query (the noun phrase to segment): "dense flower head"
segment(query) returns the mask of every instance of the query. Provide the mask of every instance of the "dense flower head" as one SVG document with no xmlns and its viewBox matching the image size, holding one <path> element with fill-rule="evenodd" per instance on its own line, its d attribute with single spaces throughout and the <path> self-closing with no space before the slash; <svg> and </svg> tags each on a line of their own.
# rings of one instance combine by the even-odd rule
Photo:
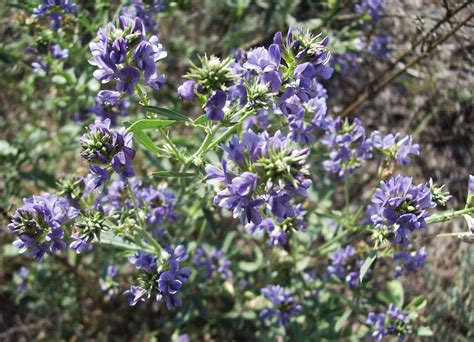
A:
<svg viewBox="0 0 474 342">
<path fill-rule="evenodd" d="M 142 203 L 142 207 L 146 209 L 146 224 L 160 226 L 165 221 L 174 221 L 178 218 L 175 210 L 176 200 L 177 200 L 175 194 L 167 190 L 161 186 L 157 187 L 150 186 L 140 189 L 138 195 L 139 199 Z"/>
<path fill-rule="evenodd" d="M 216 276 L 221 278 L 224 280 L 231 278 L 233 274 L 231 270 L 231 263 L 225 256 L 224 251 L 215 248 L 210 251 L 212 252 L 207 252 L 204 247 L 200 246 L 196 250 L 193 256 L 193 263 L 198 267 L 203 269 L 206 273 L 207 278 L 210 279 Z"/>
<path fill-rule="evenodd" d="M 393 239 L 398 245 L 405 246 L 409 244 L 409 235 L 416 230 L 426 226 L 425 218 L 429 215 L 428 209 L 436 206 L 432 199 L 432 194 L 428 186 L 423 184 L 414 186 L 411 178 L 399 175 L 388 180 L 380 182 L 380 186 L 376 191 L 372 201 L 374 205 L 372 209 L 373 213 L 371 219 L 376 229 L 387 228 L 393 235 Z"/>
<path fill-rule="evenodd" d="M 24 199 L 24 205 L 18 208 L 12 218 L 8 228 L 18 238 L 12 243 L 20 249 L 20 254 L 29 249 L 31 255 L 38 259 L 42 259 L 45 253 L 53 254 L 57 251 L 66 249 L 66 244 L 64 241 L 64 227 L 72 223 L 74 218 L 78 216 L 79 212 L 76 208 L 72 207 L 67 199 L 50 194 L 45 194 L 41 196 L 34 196 L 30 198 Z"/>
<path fill-rule="evenodd" d="M 106 218 L 103 211 L 101 207 L 98 207 L 97 209 L 86 215 L 83 215 L 77 219 L 73 232 L 71 236 L 73 240 L 70 245 L 70 248 L 76 251 L 77 254 L 81 254 L 83 250 L 92 248 L 92 242 L 95 240 L 99 240 L 100 236 L 103 231 L 107 231 L 109 228 L 106 222 Z"/>
<path fill-rule="evenodd" d="M 365 130 L 361 123 L 357 117 L 352 123 L 339 117 L 328 124 L 324 138 L 320 141 L 326 146 L 329 151 L 329 159 L 323 162 L 324 168 L 328 171 L 343 177 L 348 173 L 351 174 L 366 160 L 372 158 L 372 146 L 370 142 L 366 137 Z"/>
<path fill-rule="evenodd" d="M 357 258 L 355 249 L 351 246 L 346 246 L 335 251 L 329 254 L 330 265 L 328 266 L 327 271 L 325 276 L 329 277 L 333 276 L 337 278 L 345 281 L 347 285 L 350 289 L 354 289 L 358 287 L 359 282 L 360 268 L 363 262 L 358 258 Z"/>
<path fill-rule="evenodd" d="M 122 129 L 118 131 L 111 128 L 111 122 L 109 118 L 103 121 L 97 120 L 88 127 L 88 132 L 83 135 L 81 139 L 81 156 L 90 162 L 97 165 L 101 165 L 100 169 L 92 170 L 94 174 L 98 174 L 99 180 L 105 178 L 106 168 L 111 166 L 113 170 L 123 177 L 133 177 L 135 173 L 132 165 L 132 161 L 135 156 L 135 151 L 132 147 L 132 133 L 127 133 Z M 98 187 L 102 182 L 98 181 Z"/>
<path fill-rule="evenodd" d="M 240 139 L 235 135 L 228 145 L 222 146 L 233 167 L 232 172 L 228 167 L 226 158 L 222 163 L 222 169 L 212 166 L 206 166 L 209 183 L 224 182 L 225 188 L 217 193 L 214 202 L 217 206 L 232 211 L 235 218 L 240 216 L 242 224 L 249 223 L 257 226 L 263 223 L 262 211 L 270 212 L 277 221 L 273 227 L 278 225 L 278 229 L 268 227 L 264 228 L 254 227 L 249 230 L 265 230 L 274 236 L 278 233 L 281 243 L 285 240 L 286 233 L 281 227 L 300 229 L 304 229 L 305 225 L 302 221 L 304 213 L 299 206 L 296 210 L 293 199 L 306 196 L 306 190 L 311 184 L 308 168 L 306 161 L 309 151 L 308 149 L 294 149 L 290 140 L 279 131 L 271 136 L 265 131 L 258 134 L 249 129 Z"/>
<path fill-rule="evenodd" d="M 132 18 L 139 17 L 142 21 L 144 26 L 147 31 L 152 31 L 156 28 L 157 22 L 155 19 L 155 15 L 164 11 L 164 4 L 162 0 L 151 0 L 146 4 L 140 0 L 134 0 L 127 6 L 123 7 L 122 11 L 123 15 Z"/>
<path fill-rule="evenodd" d="M 180 263 L 188 258 L 186 251 L 183 245 L 179 245 L 174 249 L 168 248 L 166 251 L 166 257 L 158 258 L 150 254 L 140 251 L 128 259 L 143 273 L 139 279 L 141 285 L 132 287 L 123 293 L 128 296 L 130 305 L 134 306 L 139 302 L 154 297 L 157 301 L 164 302 L 169 310 L 182 306 L 182 299 L 179 294 L 180 290 L 187 282 L 192 272 L 190 268 L 186 267 L 181 267 Z"/>
<path fill-rule="evenodd" d="M 167 54 L 155 34 L 147 40 L 145 28 L 141 19 L 137 17 L 133 18 L 124 16 L 120 16 L 116 25 L 110 23 L 99 30 L 97 39 L 91 42 L 89 46 L 93 59 L 89 62 L 97 67 L 94 76 L 104 84 L 113 80 L 117 80 L 116 90 L 121 93 L 133 94 L 137 84 L 143 80 L 144 84 L 149 86 L 155 89 L 159 89 L 164 83 L 164 75 L 158 75 L 158 70 L 156 65 L 157 61 L 165 58 Z"/>
<path fill-rule="evenodd" d="M 52 30 L 57 30 L 61 28 L 62 24 L 62 19 L 64 14 L 74 14 L 77 10 L 77 6 L 74 1 L 68 0 L 43 0 L 43 3 L 33 10 L 33 16 L 37 17 L 41 17 L 48 16 L 50 20 L 50 25 Z"/>
<path fill-rule="evenodd" d="M 378 313 L 370 312 L 367 317 L 366 324 L 372 327 L 373 332 L 372 335 L 377 341 L 381 341 L 385 336 L 391 335 L 398 336 L 402 341 L 408 331 L 408 325 L 410 321 L 408 314 L 400 309 L 396 307 L 391 303 L 386 313 Z"/>
<path fill-rule="evenodd" d="M 395 253 L 393 257 L 393 261 L 398 265 L 395 268 L 395 277 L 397 278 L 404 275 L 417 271 L 425 265 L 427 257 L 427 253 L 424 247 L 419 250 L 411 253 L 405 250 Z"/>
<path fill-rule="evenodd" d="M 370 140 L 373 147 L 379 150 L 384 154 L 397 160 L 399 164 L 403 166 L 407 165 L 411 162 L 410 155 L 419 155 L 419 145 L 412 142 L 412 136 L 407 136 L 403 137 L 398 133 L 394 135 L 393 134 L 389 134 L 382 138 L 381 134 L 377 131 L 374 131 L 371 135 L 369 140 Z"/>
<path fill-rule="evenodd" d="M 302 307 L 297 302 L 291 292 L 278 285 L 269 285 L 261 289 L 261 293 L 268 301 L 267 305 L 260 314 L 261 319 L 266 322 L 269 322 L 273 320 L 280 326 L 287 327 L 292 317 L 299 315 L 302 311 Z"/>
</svg>

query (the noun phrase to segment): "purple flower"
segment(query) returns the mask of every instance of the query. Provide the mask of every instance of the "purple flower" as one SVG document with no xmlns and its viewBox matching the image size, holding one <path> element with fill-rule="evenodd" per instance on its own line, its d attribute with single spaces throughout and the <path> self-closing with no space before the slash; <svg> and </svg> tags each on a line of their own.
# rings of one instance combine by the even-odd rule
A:
<svg viewBox="0 0 474 342">
<path fill-rule="evenodd" d="M 146 207 L 146 220 L 149 225 L 159 225 L 166 221 L 174 221 L 177 219 L 177 215 L 175 211 L 175 205 L 177 200 L 175 194 L 162 187 L 156 188 L 151 186 L 140 190 L 139 196 L 143 203 L 143 206 Z"/>
<path fill-rule="evenodd" d="M 70 14 L 76 12 L 77 8 L 76 4 L 72 1 L 68 0 L 43 0 L 43 4 L 34 9 L 32 15 L 35 17 L 42 17 L 48 15 L 51 21 L 50 26 L 52 30 L 58 30 L 62 25 L 62 16 L 64 12 Z"/>
<path fill-rule="evenodd" d="M 144 289 L 140 287 L 136 286 L 131 286 L 130 289 L 126 290 L 123 294 L 127 295 L 129 302 L 130 306 L 135 306 L 138 302 L 143 301 L 145 301 L 145 297 L 147 296 L 147 291 Z"/>
<path fill-rule="evenodd" d="M 234 275 L 230 269 L 231 265 L 230 261 L 226 258 L 224 253 L 222 250 L 214 249 L 209 253 L 202 247 L 198 247 L 193 257 L 193 263 L 198 267 L 203 268 L 206 272 L 208 280 L 215 276 L 218 276 L 225 280 L 230 278 Z"/>
<path fill-rule="evenodd" d="M 269 285 L 261 289 L 261 294 L 270 302 L 263 310 L 260 314 L 261 319 L 266 322 L 274 319 L 279 326 L 287 327 L 292 317 L 299 315 L 302 311 L 302 307 L 296 301 L 292 294 L 279 285 Z"/>
<path fill-rule="evenodd" d="M 149 31 L 153 30 L 156 26 L 157 23 L 155 19 L 156 14 L 164 11 L 164 5 L 162 0 L 151 0 L 146 4 L 141 1 L 135 0 L 128 6 L 123 7 L 122 11 L 123 15 L 128 17 L 133 18 L 137 17 L 141 19 L 146 30 Z"/>
<path fill-rule="evenodd" d="M 403 341 L 405 336 L 408 332 L 408 324 L 410 320 L 408 314 L 400 309 L 396 307 L 391 303 L 386 313 L 378 313 L 370 312 L 367 317 L 366 324 L 372 326 L 373 331 L 372 335 L 377 341 L 381 341 L 385 336 L 391 335 L 398 336 L 401 341 Z"/>
<path fill-rule="evenodd" d="M 33 196 L 32 198 L 24 199 L 24 205 L 17 209 L 11 220 L 8 229 L 19 238 L 13 242 L 19 248 L 21 253 L 29 249 L 32 256 L 41 259 L 46 252 L 51 253 L 66 249 L 66 245 L 64 241 L 64 232 L 63 227 L 69 225 L 78 216 L 79 211 L 70 205 L 67 199 L 48 194 L 41 196 Z"/>
<path fill-rule="evenodd" d="M 327 269 L 325 276 L 326 278 L 332 276 L 341 280 L 344 280 L 350 289 L 354 289 L 359 286 L 359 282 L 360 268 L 363 262 L 358 258 L 356 257 L 356 253 L 355 249 L 351 246 L 346 246 L 335 251 L 330 254 L 329 255 L 330 264 Z"/>
<path fill-rule="evenodd" d="M 127 259 L 138 269 L 140 269 L 148 272 L 149 271 L 155 271 L 157 266 L 157 261 L 155 257 L 150 254 L 140 251 L 139 251 L 133 256 L 131 256 Z"/>
<path fill-rule="evenodd" d="M 59 60 L 63 60 L 68 58 L 69 56 L 69 50 L 67 49 L 63 49 L 57 44 L 50 46 L 50 52 L 53 59 Z"/>
<path fill-rule="evenodd" d="M 72 241 L 69 247 L 74 250 L 75 250 L 77 254 L 80 254 L 86 248 L 92 247 L 91 246 L 91 242 L 93 238 L 92 236 L 85 236 L 81 237 L 78 233 L 73 233 L 71 236 L 74 241 Z"/>
<path fill-rule="evenodd" d="M 81 148 L 82 146 L 81 156 L 92 163 L 104 165 L 111 165 L 113 169 L 122 177 L 133 177 L 135 173 L 132 165 L 132 161 L 135 156 L 135 151 L 132 147 L 132 133 L 127 133 L 123 130 L 117 131 L 110 128 L 111 122 L 109 118 L 103 121 L 96 120 L 94 124 L 89 125 L 87 133 L 82 136 L 81 141 Z M 105 169 L 101 168 L 95 168 L 90 170 L 94 173 L 96 183 L 99 184 L 107 178 Z"/>
<path fill-rule="evenodd" d="M 31 65 L 33 69 L 33 71 L 40 74 L 47 73 L 49 72 L 50 65 L 40 56 L 38 56 L 35 61 Z"/>
<path fill-rule="evenodd" d="M 94 76 L 102 82 L 105 83 L 114 79 L 118 81 L 116 88 L 119 92 L 133 94 L 136 86 L 143 76 L 144 84 L 149 86 L 155 89 L 159 89 L 164 83 L 164 75 L 158 75 L 156 62 L 166 56 L 166 52 L 156 36 L 152 35 L 147 41 L 145 28 L 141 19 L 119 16 L 116 27 L 113 23 L 109 23 L 103 28 L 99 29 L 96 40 L 89 44 L 93 59 L 89 62 L 99 68 L 94 71 Z"/>
<path fill-rule="evenodd" d="M 339 117 L 328 125 L 325 136 L 321 142 L 328 147 L 330 159 L 324 161 L 323 165 L 326 170 L 339 175 L 340 177 L 344 177 L 347 173 L 353 173 L 355 169 L 361 165 L 363 161 L 372 158 L 372 146 L 370 141 L 366 139 L 365 130 L 361 124 L 360 120 L 356 118 L 351 125 L 347 120 L 345 122 Z"/>
<path fill-rule="evenodd" d="M 129 94 L 133 94 L 134 90 L 135 92 L 135 87 L 138 82 L 140 78 L 140 74 L 139 71 L 131 67 L 124 67 L 124 68 L 120 70 L 117 74 L 119 81 L 117 84 L 117 90 L 121 92 L 126 92 Z"/>
<path fill-rule="evenodd" d="M 382 59 L 386 59 L 390 57 L 390 53 L 391 51 L 389 47 L 390 40 L 389 37 L 377 36 L 375 36 L 372 41 L 372 43 L 368 46 L 368 50 L 376 56 Z"/>
<path fill-rule="evenodd" d="M 401 138 L 399 132 L 394 136 L 391 134 L 389 134 L 382 138 L 382 137 L 378 131 L 374 131 L 370 138 L 371 144 L 376 148 L 380 150 L 384 153 L 388 155 L 396 158 L 400 165 L 404 166 L 409 164 L 411 161 L 409 155 L 419 155 L 419 144 L 413 144 L 411 135 Z"/>
<path fill-rule="evenodd" d="M 281 60 L 280 48 L 277 44 L 272 44 L 268 50 L 263 47 L 258 47 L 248 53 L 247 57 L 247 61 L 243 65 L 246 69 L 255 71 L 259 74 L 262 74 L 266 72 L 274 71 L 278 70 Z"/>
<path fill-rule="evenodd" d="M 114 265 L 108 265 L 106 271 L 107 276 L 111 278 L 115 278 L 117 276 L 118 272 L 118 270 L 116 266 Z"/>
<path fill-rule="evenodd" d="M 409 242 L 408 236 L 416 230 L 425 227 L 426 223 L 425 219 L 429 214 L 427 209 L 432 208 L 436 206 L 432 199 L 432 194 L 428 186 L 422 184 L 414 186 L 411 178 L 398 175 L 386 181 L 381 181 L 380 186 L 376 191 L 372 201 L 374 204 L 373 212 L 376 212 L 370 217 L 376 228 L 380 228 L 387 227 L 394 235 L 394 239 L 396 243 L 402 246 L 406 246 Z"/>
<path fill-rule="evenodd" d="M 358 4 L 357 4 L 355 8 L 357 12 L 361 13 L 363 12 L 367 12 L 371 16 L 373 20 L 378 20 L 380 16 L 385 10 L 385 1 L 383 0 L 360 0 L 362 1 Z"/>
<path fill-rule="evenodd" d="M 412 272 L 415 272 L 422 267 L 423 267 L 426 262 L 427 254 L 426 249 L 423 247 L 418 251 L 410 253 L 404 250 L 399 252 L 395 253 L 393 257 L 394 262 L 398 264 L 395 269 L 395 277 L 397 278 Z"/>
<path fill-rule="evenodd" d="M 90 171 L 89 175 L 85 178 L 85 187 L 86 191 L 90 192 L 91 191 L 98 188 L 103 189 L 104 186 L 106 182 L 110 179 L 110 175 L 107 169 L 100 167 L 96 165 L 91 165 L 90 167 Z"/>
<path fill-rule="evenodd" d="M 205 106 L 206 115 L 209 120 L 213 120 L 222 121 L 226 115 L 222 109 L 224 108 L 226 102 L 227 96 L 225 92 L 219 89 L 208 99 L 208 100 Z"/>
<path fill-rule="evenodd" d="M 178 96 L 179 96 L 181 100 L 188 101 L 193 101 L 195 97 L 195 93 L 194 90 L 195 86 L 195 82 L 191 80 L 186 80 L 182 85 L 178 87 Z"/>
<path fill-rule="evenodd" d="M 120 92 L 107 90 L 103 90 L 98 92 L 97 99 L 98 99 L 100 103 L 107 105 L 114 105 L 119 103 L 121 98 L 121 96 Z"/>
</svg>

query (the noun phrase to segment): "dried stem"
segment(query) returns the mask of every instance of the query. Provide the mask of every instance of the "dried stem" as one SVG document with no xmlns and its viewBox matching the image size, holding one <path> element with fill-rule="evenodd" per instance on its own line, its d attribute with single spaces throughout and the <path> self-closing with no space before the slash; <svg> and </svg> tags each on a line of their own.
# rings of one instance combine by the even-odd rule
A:
<svg viewBox="0 0 474 342">
<path fill-rule="evenodd" d="M 399 76 L 404 73 L 410 68 L 418 63 L 423 59 L 429 56 L 439 45 L 443 43 L 474 17 L 473 12 L 456 25 L 445 35 L 439 39 L 432 42 L 428 48 L 423 52 L 404 65 L 404 67 L 398 70 L 394 71 L 395 66 L 412 53 L 420 44 L 424 44 L 429 41 L 435 31 L 443 24 L 447 22 L 455 15 L 472 2 L 468 1 L 452 11 L 448 13 L 446 17 L 435 25 L 427 34 L 413 44 L 412 48 L 404 53 L 376 76 L 373 81 L 371 81 L 362 93 L 357 96 L 355 100 L 342 110 L 339 114 L 341 117 L 345 117 L 361 106 L 368 98 L 377 94 L 378 93 Z"/>
</svg>

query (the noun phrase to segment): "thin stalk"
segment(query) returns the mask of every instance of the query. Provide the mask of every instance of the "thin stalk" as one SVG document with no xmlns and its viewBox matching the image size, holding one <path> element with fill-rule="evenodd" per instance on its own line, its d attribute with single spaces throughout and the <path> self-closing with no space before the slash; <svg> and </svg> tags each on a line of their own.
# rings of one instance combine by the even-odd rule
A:
<svg viewBox="0 0 474 342">
<path fill-rule="evenodd" d="M 347 215 L 349 213 L 349 209 L 350 199 L 349 190 L 350 184 L 349 175 L 346 175 L 345 179 L 344 180 L 344 191 L 345 207 L 344 211 Z"/>
<path fill-rule="evenodd" d="M 427 218 L 426 221 L 429 224 L 443 222 L 450 220 L 454 218 L 462 217 L 463 215 L 470 214 L 474 213 L 474 207 L 470 207 L 472 208 L 468 208 L 455 211 L 450 211 L 436 215 L 433 215 Z"/>
<path fill-rule="evenodd" d="M 253 110 L 245 113 L 247 109 L 245 105 L 238 113 L 243 112 L 244 112 L 244 113 L 237 123 L 231 127 L 210 144 L 207 148 L 204 148 L 199 156 L 214 148 L 223 141 L 227 139 L 248 117 L 254 113 Z"/>
<path fill-rule="evenodd" d="M 145 224 L 143 219 L 139 213 L 138 210 L 139 209 L 135 195 L 131 184 L 129 179 L 127 179 L 127 185 L 134 207 L 135 211 L 135 215 L 140 225 L 140 229 L 139 232 L 142 237 L 155 248 L 155 250 L 161 254 L 162 250 L 162 248 L 159 244 L 148 232 L 145 227 Z"/>
</svg>

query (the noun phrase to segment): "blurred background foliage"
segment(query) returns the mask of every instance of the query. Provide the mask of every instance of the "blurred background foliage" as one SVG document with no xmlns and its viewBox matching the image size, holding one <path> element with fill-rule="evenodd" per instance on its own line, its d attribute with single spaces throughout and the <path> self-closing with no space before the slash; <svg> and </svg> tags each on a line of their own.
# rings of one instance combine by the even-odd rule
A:
<svg viewBox="0 0 474 342">
<path fill-rule="evenodd" d="M 291 26 L 300 26 L 329 36 L 336 73 L 325 83 L 329 96 L 329 112 L 358 116 L 370 130 L 386 126 L 391 132 L 412 133 L 422 152 L 409 171 L 423 181 L 427 174 L 445 185 L 454 197 L 448 206 L 457 207 L 465 201 L 466 176 L 473 172 L 474 154 L 473 76 L 472 71 L 474 24 L 472 20 L 431 51 L 430 46 L 474 10 L 469 2 L 445 0 L 386 1 L 386 9 L 378 21 L 354 10 L 359 1 L 332 0 L 324 1 L 300 0 L 182 0 L 163 3 L 165 9 L 156 16 L 160 40 L 168 51 L 168 56 L 159 66 L 167 78 L 166 88 L 152 95 L 159 106 L 175 108 L 192 116 L 200 116 L 200 109 L 178 101 L 176 91 L 189 67 L 202 54 L 231 55 L 239 48 L 249 48 L 270 43 L 275 31 L 285 32 Z M 57 181 L 70 172 L 87 173 L 87 166 L 78 159 L 78 136 L 95 117 L 89 113 L 100 84 L 91 77 L 93 69 L 87 60 L 90 56 L 87 44 L 95 35 L 98 28 L 116 16 L 128 2 L 110 1 L 76 1 L 80 15 L 65 17 L 63 30 L 51 31 L 48 24 L 30 15 L 37 1 L 2 1 L 0 10 L 0 227 L 5 228 L 12 210 L 28 195 L 57 190 Z M 257 318 L 252 311 L 242 313 L 229 311 L 232 301 L 221 298 L 209 308 L 200 297 L 188 294 L 196 312 L 166 313 L 155 305 L 129 307 L 126 301 L 107 297 L 100 290 L 98 278 L 103 278 L 109 258 L 106 248 L 93 257 L 70 255 L 47 259 L 41 264 L 30 264 L 11 247 L 11 237 L 3 228 L 0 237 L 0 340 L 37 339 L 51 340 L 70 339 L 122 339 L 147 340 L 176 338 L 177 334 L 171 327 L 182 326 L 182 331 L 199 340 L 251 340 L 254 335 L 248 321 Z M 472 245 L 461 245 L 455 240 L 426 240 L 437 231 L 463 231 L 462 222 L 453 222 L 449 226 L 437 225 L 418 239 L 428 246 L 430 260 L 423 274 L 403 279 L 407 297 L 414 298 L 422 288 L 428 299 L 428 319 L 437 339 L 441 341 L 461 341 L 474 338 L 473 272 L 474 252 Z M 69 58 L 63 61 L 49 59 L 49 70 L 44 74 L 33 72 L 31 65 L 39 55 L 47 55 L 50 43 L 58 43 L 69 50 Z M 388 37 L 390 53 L 382 59 L 362 47 L 380 36 Z M 372 87 L 390 71 L 404 69 L 414 56 L 428 54 L 376 92 Z M 135 164 L 140 168 L 160 167 L 157 160 L 143 153 Z M 364 91 L 369 94 L 360 106 L 349 112 L 343 112 Z M 130 103 L 128 119 L 140 116 L 135 103 Z M 217 228 L 209 233 L 216 242 L 226 237 Z M 26 280 L 19 276 L 21 265 L 31 267 Z M 462 6 L 460 12 L 450 19 L 449 14 Z M 429 33 L 439 22 L 443 23 L 435 33 Z M 371 181 L 360 174 L 361 185 Z M 123 272 L 121 281 L 127 282 L 127 272 Z M 292 339 L 302 338 L 293 330 Z M 23 283 L 25 291 L 16 291 Z M 408 58 L 398 59 L 406 52 Z"/>
</svg>

